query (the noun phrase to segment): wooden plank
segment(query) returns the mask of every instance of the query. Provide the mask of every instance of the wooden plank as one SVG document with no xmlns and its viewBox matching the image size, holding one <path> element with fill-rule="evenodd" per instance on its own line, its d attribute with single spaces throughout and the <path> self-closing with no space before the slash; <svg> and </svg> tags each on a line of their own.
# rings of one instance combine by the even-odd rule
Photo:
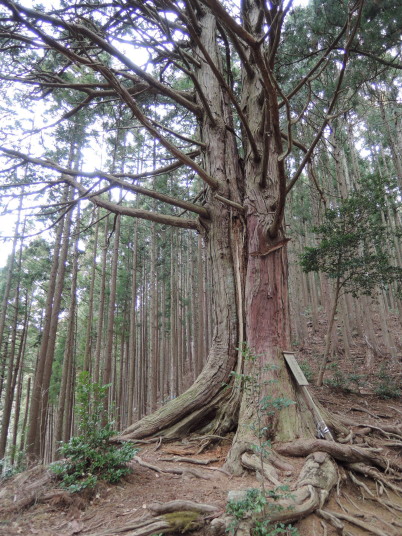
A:
<svg viewBox="0 0 402 536">
<path fill-rule="evenodd" d="M 313 399 L 310 392 L 306 386 L 300 386 L 301 389 L 305 398 L 306 403 L 312 414 L 317 428 L 317 433 L 318 437 L 323 437 L 330 441 L 334 441 L 334 439 L 320 412 Z"/>
<path fill-rule="evenodd" d="M 296 359 L 293 353 L 287 352 L 283 352 L 284 357 L 291 371 L 297 382 L 299 386 L 305 386 L 309 385 L 309 384 L 304 374 L 296 360 Z"/>
<path fill-rule="evenodd" d="M 290 352 L 283 352 L 283 356 L 299 386 L 303 394 L 306 404 L 312 415 L 317 428 L 317 437 L 323 437 L 330 441 L 335 441 L 323 418 L 319 409 L 315 403 L 313 398 L 307 387 L 309 384 L 296 360 L 294 353 Z"/>
</svg>

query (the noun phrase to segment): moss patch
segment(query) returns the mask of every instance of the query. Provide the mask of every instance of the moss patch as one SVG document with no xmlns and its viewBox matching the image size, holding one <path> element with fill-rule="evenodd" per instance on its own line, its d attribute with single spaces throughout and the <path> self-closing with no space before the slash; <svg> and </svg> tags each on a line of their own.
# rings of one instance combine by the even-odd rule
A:
<svg viewBox="0 0 402 536">
<path fill-rule="evenodd" d="M 170 524 L 171 530 L 178 531 L 181 533 L 184 533 L 189 531 L 194 530 L 200 527 L 200 517 L 199 513 L 192 511 L 176 511 L 178 512 L 168 513 L 163 516 L 165 520 Z"/>
</svg>

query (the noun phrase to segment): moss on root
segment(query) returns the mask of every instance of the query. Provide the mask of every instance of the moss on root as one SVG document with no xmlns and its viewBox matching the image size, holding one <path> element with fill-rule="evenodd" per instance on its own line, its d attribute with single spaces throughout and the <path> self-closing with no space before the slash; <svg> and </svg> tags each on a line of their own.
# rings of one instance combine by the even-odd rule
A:
<svg viewBox="0 0 402 536">
<path fill-rule="evenodd" d="M 200 520 L 200 514 L 196 512 L 192 511 L 178 511 L 176 512 L 170 513 L 163 515 L 164 519 L 169 523 L 171 531 L 176 531 L 182 533 L 188 532 L 200 528 L 201 523 Z"/>
</svg>

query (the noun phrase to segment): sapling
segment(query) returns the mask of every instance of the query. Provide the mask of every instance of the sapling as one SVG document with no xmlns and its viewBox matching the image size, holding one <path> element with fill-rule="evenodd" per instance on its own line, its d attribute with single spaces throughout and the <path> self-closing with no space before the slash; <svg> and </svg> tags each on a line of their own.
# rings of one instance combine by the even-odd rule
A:
<svg viewBox="0 0 402 536">
<path fill-rule="evenodd" d="M 386 185 L 376 176 L 366 178 L 365 184 L 360 185 L 360 189 L 352 193 L 336 207 L 327 209 L 323 222 L 312 230 L 320 237 L 320 241 L 316 247 L 306 247 L 300 258 L 303 271 L 307 273 L 312 271 L 325 273 L 334 283 L 334 294 L 329 319 L 324 353 L 320 365 L 317 384 L 321 387 L 330 350 L 331 340 L 339 299 L 342 293 L 349 293 L 353 296 L 366 295 L 371 296 L 378 287 L 383 288 L 395 282 L 399 290 L 402 285 L 402 268 L 393 264 L 390 255 L 390 243 L 388 229 L 381 214 L 386 208 Z"/>
</svg>

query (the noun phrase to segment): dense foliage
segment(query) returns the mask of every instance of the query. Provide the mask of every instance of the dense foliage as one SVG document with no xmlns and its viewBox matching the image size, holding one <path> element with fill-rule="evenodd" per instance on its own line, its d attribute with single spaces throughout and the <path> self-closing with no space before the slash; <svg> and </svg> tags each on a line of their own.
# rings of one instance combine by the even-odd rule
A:
<svg viewBox="0 0 402 536">
<path fill-rule="evenodd" d="M 313 228 L 319 239 L 317 247 L 306 247 L 301 257 L 301 265 L 304 271 L 324 272 L 330 278 L 339 282 L 342 289 L 356 297 L 360 294 L 371 295 L 376 288 L 381 287 L 385 288 L 392 283 L 396 283 L 400 292 L 402 288 L 402 269 L 392 257 L 392 234 L 384 216 L 389 202 L 393 200 L 387 192 L 390 187 L 374 175 L 365 179 L 364 183 L 358 184 L 358 189 L 350 193 L 348 198 L 341 200 L 337 206 L 327 209 L 321 224 Z M 397 240 L 401 238 L 401 231 L 397 229 L 396 236 Z"/>
</svg>

